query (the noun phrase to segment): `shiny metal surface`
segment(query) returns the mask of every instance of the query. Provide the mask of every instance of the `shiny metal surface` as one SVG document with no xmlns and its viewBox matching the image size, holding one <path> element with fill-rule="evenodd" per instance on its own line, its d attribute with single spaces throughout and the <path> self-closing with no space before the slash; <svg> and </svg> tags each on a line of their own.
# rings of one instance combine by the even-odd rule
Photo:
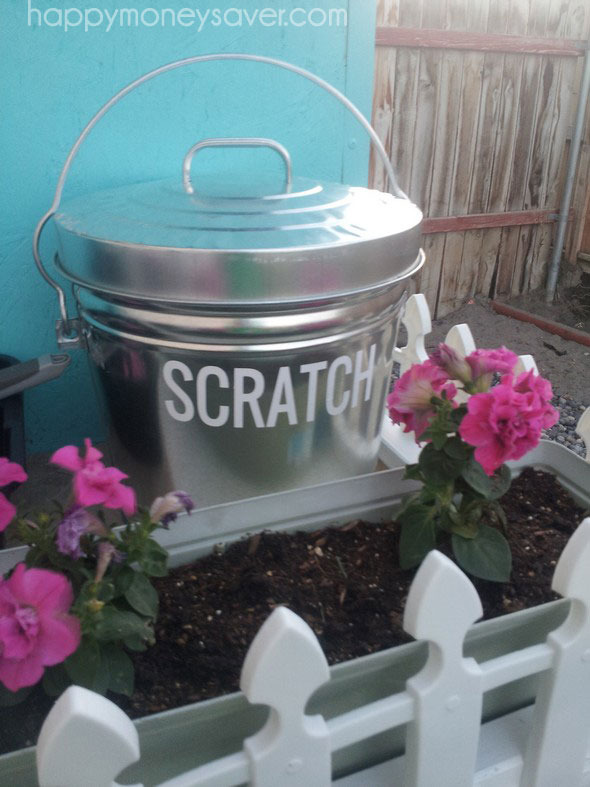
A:
<svg viewBox="0 0 590 787">
<path fill-rule="evenodd" d="M 93 129 L 108 112 L 120 101 L 137 88 L 149 81 L 165 73 L 194 64 L 215 61 L 249 61 L 277 67 L 296 74 L 318 86 L 337 99 L 355 118 L 367 133 L 386 171 L 392 192 L 401 199 L 408 199 L 399 186 L 389 157 L 378 135 L 357 107 L 342 93 L 332 85 L 311 72 L 293 64 L 270 57 L 252 54 L 232 53 L 216 53 L 189 57 L 171 62 L 146 73 L 123 88 L 104 104 L 85 126 L 69 153 L 60 174 L 51 206 L 39 221 L 33 235 L 33 256 L 38 271 L 49 285 L 56 291 L 61 318 L 56 328 L 58 344 L 63 337 L 75 338 L 75 321 L 68 317 L 64 291 L 60 285 L 48 274 L 41 258 L 40 249 L 40 239 L 45 227 L 59 209 L 69 170 L 81 147 Z"/>
<path fill-rule="evenodd" d="M 188 194 L 195 194 L 195 189 L 191 177 L 191 168 L 193 159 L 198 151 L 211 147 L 267 147 L 276 151 L 282 158 L 285 164 L 286 172 L 286 183 L 285 190 L 290 191 L 292 180 L 292 164 L 291 157 L 287 149 L 282 145 L 276 141 L 268 138 L 233 138 L 211 138 L 202 140 L 191 147 L 185 156 L 182 169 L 183 173 L 183 187 Z"/>
<path fill-rule="evenodd" d="M 401 282 L 388 289 L 351 298 L 348 303 L 234 314 L 218 309 L 194 309 L 191 314 L 113 300 L 80 289 L 79 306 L 95 381 L 108 416 L 112 461 L 129 473 L 144 502 L 172 488 L 184 488 L 203 506 L 367 472 L 375 468 L 398 319 L 406 283 Z"/>
<path fill-rule="evenodd" d="M 295 178 L 290 194 L 266 192 L 267 183 L 227 183 L 216 177 L 214 188 L 226 194 L 234 189 L 234 196 L 187 195 L 179 182 L 169 181 L 141 184 L 97 193 L 73 200 L 55 218 L 60 248 L 59 267 L 70 280 L 95 290 L 157 301 L 193 303 L 262 303 L 306 300 L 310 297 L 338 297 L 367 288 L 384 286 L 415 271 L 419 265 L 421 211 L 411 203 L 377 191 Z"/>
<path fill-rule="evenodd" d="M 80 313 L 79 329 L 108 418 L 112 461 L 130 475 L 144 503 L 171 489 L 184 488 L 203 506 L 368 472 L 375 467 L 399 317 L 408 281 L 425 260 L 419 246 L 422 215 L 399 189 L 387 155 L 374 130 L 354 105 L 331 85 L 297 66 L 260 56 L 225 54 L 188 58 L 154 70 L 127 86 L 102 107 L 82 132 L 65 162 L 52 205 L 34 232 L 34 258 L 41 273 L 58 291 L 62 318 L 57 335 L 73 341 L 77 324 L 67 318 L 63 292 L 42 267 L 38 243 L 45 224 L 54 216 L 59 244 L 58 268 L 74 284 Z M 243 183 L 233 171 L 229 180 L 199 178 L 196 190 L 191 183 L 191 157 L 203 147 L 229 143 L 223 140 L 197 142 L 185 157 L 182 178 L 109 190 L 72 200 L 60 209 L 62 193 L 71 164 L 92 128 L 117 102 L 141 84 L 169 70 L 209 60 L 248 60 L 282 67 L 314 82 L 340 101 L 366 129 L 386 168 L 395 196 L 365 189 L 291 178 L 290 156 L 278 142 L 230 138 L 229 144 L 268 144 L 284 156 L 288 186 L 274 171 Z"/>
</svg>

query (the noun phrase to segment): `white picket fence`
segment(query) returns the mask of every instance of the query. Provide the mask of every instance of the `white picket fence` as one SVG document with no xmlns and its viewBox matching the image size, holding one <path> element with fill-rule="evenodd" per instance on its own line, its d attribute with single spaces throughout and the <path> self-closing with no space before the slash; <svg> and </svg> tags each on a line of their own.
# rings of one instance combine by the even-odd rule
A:
<svg viewBox="0 0 590 787">
<path fill-rule="evenodd" d="M 430 654 L 424 668 L 407 682 L 405 690 L 326 721 L 322 716 L 305 716 L 305 706 L 312 694 L 329 679 L 328 665 L 314 634 L 301 619 L 284 607 L 276 609 L 262 626 L 247 655 L 242 669 L 241 688 L 250 702 L 271 706 L 267 723 L 258 733 L 244 741 L 242 750 L 165 781 L 160 787 L 217 787 L 247 783 L 261 787 L 324 787 L 331 784 L 331 760 L 333 752 L 399 726 L 405 726 L 405 755 L 334 783 L 341 787 L 391 785 L 422 787 L 573 787 L 590 784 L 590 571 L 590 519 L 586 518 L 572 536 L 557 565 L 552 588 L 571 601 L 569 617 L 542 643 L 481 663 L 463 656 L 464 638 L 469 628 L 482 614 L 481 602 L 470 580 L 442 553 L 432 551 L 419 569 L 408 596 L 403 628 L 418 640 L 427 640 Z M 79 687 L 71 687 L 63 694 L 46 719 L 37 747 L 39 787 L 111 787 L 121 770 L 139 759 L 138 735 L 132 721 L 110 701 Z M 480 726 L 484 693 L 522 677 L 539 674 L 540 683 L 535 706 Z"/>
<path fill-rule="evenodd" d="M 425 296 L 421 294 L 415 294 L 408 299 L 402 321 L 406 330 L 408 339 L 405 347 L 394 349 L 395 360 L 400 366 L 400 375 L 409 369 L 412 364 L 421 363 L 429 358 L 425 348 L 425 338 L 432 330 L 431 316 Z M 417 462 L 421 447 L 415 441 L 413 432 L 406 433 L 399 424 L 394 424 L 386 417 L 383 424 L 381 458 L 389 464 L 396 459 L 406 464 Z M 467 355 L 475 350 L 476 346 L 469 326 L 464 323 L 453 326 L 446 335 L 445 342 L 462 355 Z M 576 429 L 586 444 L 586 458 L 590 463 L 590 407 L 585 410 L 579 420 Z M 530 355 L 520 355 L 516 369 L 517 373 L 531 370 L 538 373 L 534 358 Z M 463 395 L 460 391 L 458 398 Z"/>
</svg>

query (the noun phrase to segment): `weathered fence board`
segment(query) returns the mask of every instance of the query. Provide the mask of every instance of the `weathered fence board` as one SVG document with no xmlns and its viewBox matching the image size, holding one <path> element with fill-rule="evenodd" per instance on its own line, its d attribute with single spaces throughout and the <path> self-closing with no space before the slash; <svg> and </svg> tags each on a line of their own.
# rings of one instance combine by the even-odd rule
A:
<svg viewBox="0 0 590 787">
<path fill-rule="evenodd" d="M 424 239 L 428 260 L 416 285 L 426 296 L 435 318 L 453 310 L 475 294 L 495 296 L 519 294 L 543 285 L 565 173 L 568 132 L 576 105 L 583 40 L 590 34 L 590 5 L 584 0 L 511 0 L 502 4 L 489 0 L 380 0 L 376 55 L 374 121 L 397 170 L 401 185 L 429 218 L 487 213 L 509 215 L 505 226 L 465 231 L 452 229 Z M 371 177 L 376 188 L 386 185 L 379 163 L 372 156 Z M 590 173 L 581 166 L 576 195 L 585 194 L 582 179 Z M 543 216 L 543 223 L 527 224 L 527 215 Z M 583 207 L 574 205 L 578 227 Z"/>
</svg>

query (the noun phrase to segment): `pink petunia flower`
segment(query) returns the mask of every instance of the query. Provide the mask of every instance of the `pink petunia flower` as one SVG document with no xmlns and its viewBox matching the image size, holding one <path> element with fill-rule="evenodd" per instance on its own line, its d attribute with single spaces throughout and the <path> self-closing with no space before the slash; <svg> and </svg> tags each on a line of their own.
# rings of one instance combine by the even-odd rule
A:
<svg viewBox="0 0 590 787">
<path fill-rule="evenodd" d="M 465 358 L 470 367 L 473 380 L 478 391 L 487 391 L 490 387 L 492 383 L 494 373 L 506 374 L 512 372 L 518 361 L 518 356 L 503 346 L 497 349 L 477 349 Z"/>
<path fill-rule="evenodd" d="M 0 457 L 0 488 L 14 482 L 21 482 L 26 481 L 28 476 L 22 467 L 18 464 L 10 461 L 4 457 Z M 13 504 L 9 502 L 4 494 L 0 492 L 0 532 L 3 531 L 16 515 L 16 508 Z"/>
<path fill-rule="evenodd" d="M 107 467 L 101 462 L 102 453 L 92 446 L 90 439 L 85 438 L 86 454 L 82 459 L 75 446 L 65 446 L 55 452 L 49 461 L 74 473 L 74 481 L 73 485 L 76 502 L 82 506 L 103 505 L 107 508 L 123 510 L 125 514 L 130 515 L 136 511 L 136 497 L 133 489 L 122 484 L 122 480 L 129 477 L 116 467 Z"/>
<path fill-rule="evenodd" d="M 507 460 L 520 458 L 539 443 L 542 429 L 556 422 L 557 414 L 548 403 L 547 397 L 551 392 L 550 384 L 530 372 L 519 376 L 514 387 L 511 375 L 505 376 L 500 383 L 488 392 L 478 393 L 470 397 L 467 404 L 468 412 L 464 417 L 459 428 L 459 434 L 463 440 L 476 448 L 474 455 L 487 474 L 491 475 Z"/>
<path fill-rule="evenodd" d="M 444 343 L 440 343 L 434 352 L 430 353 L 432 362 L 441 368 L 451 380 L 458 380 L 464 383 L 469 383 L 472 379 L 472 374 L 471 367 L 464 356 L 463 357 L 450 346 Z"/>
<path fill-rule="evenodd" d="M 531 407 L 536 407 L 542 420 L 542 425 L 543 429 L 548 429 L 556 423 L 559 419 L 559 412 L 550 404 L 553 394 L 551 383 L 547 380 L 539 375 L 535 375 L 533 370 L 520 374 L 513 386 L 515 391 L 529 396 L 529 402 Z"/>
<path fill-rule="evenodd" d="M 9 579 L 0 579 L 0 681 L 11 691 L 36 684 L 41 678 L 45 668 L 62 662 L 77 649 L 80 641 L 80 624 L 77 618 L 67 614 L 73 599 L 72 587 L 64 576 L 56 572 L 33 568 L 27 570 L 24 564 L 20 562 Z"/>
<path fill-rule="evenodd" d="M 395 423 L 401 423 L 405 425 L 405 432 L 414 431 L 416 442 L 426 429 L 435 413 L 431 400 L 434 396 L 442 398 L 443 392 L 448 400 L 452 400 L 457 392 L 455 385 L 449 381 L 447 373 L 429 360 L 421 364 L 414 364 L 401 377 L 396 383 L 393 390 L 387 398 L 390 418 Z"/>
</svg>

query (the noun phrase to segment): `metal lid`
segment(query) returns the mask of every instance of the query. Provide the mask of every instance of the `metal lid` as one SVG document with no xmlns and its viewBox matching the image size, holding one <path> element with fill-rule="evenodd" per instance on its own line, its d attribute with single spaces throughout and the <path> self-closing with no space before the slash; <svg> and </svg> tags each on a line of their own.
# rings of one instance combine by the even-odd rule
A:
<svg viewBox="0 0 590 787">
<path fill-rule="evenodd" d="M 188 302 L 263 302 L 307 299 L 312 296 L 331 296 L 378 286 L 409 275 L 418 263 L 422 213 L 411 202 L 378 191 L 296 178 L 288 192 L 278 193 L 266 177 L 254 184 L 199 183 L 199 191 L 190 195 L 177 181 L 158 181 L 99 192 L 68 202 L 55 217 L 61 247 L 60 266 L 66 276 L 79 284 L 101 291 L 147 299 Z"/>
</svg>

